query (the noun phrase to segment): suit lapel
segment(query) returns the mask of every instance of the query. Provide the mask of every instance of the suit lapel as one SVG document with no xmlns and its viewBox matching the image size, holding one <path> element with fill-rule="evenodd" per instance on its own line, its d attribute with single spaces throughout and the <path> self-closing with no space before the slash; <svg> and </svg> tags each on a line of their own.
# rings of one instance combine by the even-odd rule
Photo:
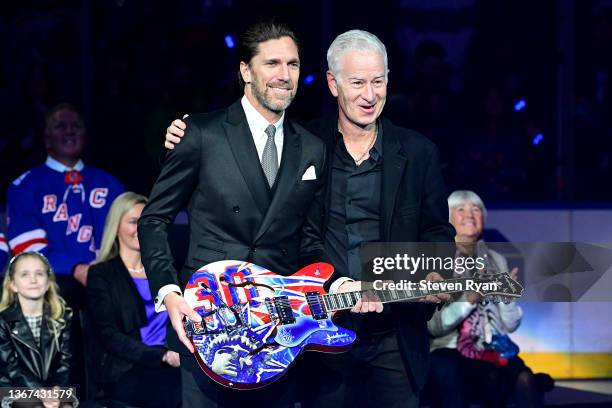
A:
<svg viewBox="0 0 612 408">
<path fill-rule="evenodd" d="M 289 120 L 285 118 L 283 129 L 284 136 L 284 140 L 281 158 L 281 163 L 274 188 L 275 190 L 270 205 L 255 237 L 255 243 L 262 237 L 269 228 L 275 216 L 279 212 L 295 185 L 297 178 L 300 164 L 301 148 L 301 143 L 299 135 L 294 128 Z"/>
<path fill-rule="evenodd" d="M 381 126 L 383 130 L 383 158 L 382 185 L 381 238 L 385 241 L 389 239 L 390 226 L 399 186 L 407 161 L 407 157 L 400 143 L 388 121 L 381 119 Z"/>
<path fill-rule="evenodd" d="M 228 141 L 237 164 L 256 204 L 263 217 L 266 213 L 270 205 L 270 194 L 268 185 L 266 183 L 253 139 L 243 109 L 239 100 L 228 108 L 227 120 L 223 124 L 226 135 Z"/>
<path fill-rule="evenodd" d="M 144 302 L 132 277 L 120 257 L 117 257 L 112 260 L 113 264 L 113 271 L 116 281 L 116 290 L 121 292 L 121 297 L 123 305 L 122 317 L 125 330 L 130 331 L 134 329 L 139 328 L 147 322 L 146 311 Z"/>
</svg>

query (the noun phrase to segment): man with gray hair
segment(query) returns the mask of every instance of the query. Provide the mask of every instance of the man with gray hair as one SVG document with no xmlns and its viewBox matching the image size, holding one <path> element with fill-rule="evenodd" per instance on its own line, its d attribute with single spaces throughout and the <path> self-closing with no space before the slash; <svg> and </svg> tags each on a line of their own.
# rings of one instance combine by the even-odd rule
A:
<svg viewBox="0 0 612 408">
<path fill-rule="evenodd" d="M 326 250 L 335 268 L 330 292 L 347 292 L 361 289 L 362 275 L 360 254 L 361 244 L 369 242 L 453 242 L 454 230 L 447 220 L 446 193 L 440 169 L 438 150 L 432 142 L 416 132 L 397 127 L 381 115 L 387 97 L 388 67 L 385 45 L 374 35 L 363 30 L 352 30 L 337 36 L 328 50 L 327 85 L 338 102 L 338 114 L 312 122 L 308 128 L 326 142 L 328 177 L 323 224 Z M 338 324 L 358 332 L 358 342 L 350 352 L 335 356 L 320 354 L 307 356 L 314 370 L 309 379 L 318 383 L 309 385 L 309 391 L 303 406 L 321 407 L 358 406 L 417 407 L 419 393 L 426 379 L 429 354 L 429 341 L 426 324 L 436 307 L 431 304 L 447 298 L 430 296 L 424 302 L 396 303 L 385 307 L 379 302 L 357 302 L 350 315 L 340 317 Z M 166 135 L 166 147 L 171 148 L 180 141 L 184 127 L 183 121 L 173 121 Z M 429 273 L 426 279 L 433 280 L 442 279 L 437 273 Z"/>
</svg>

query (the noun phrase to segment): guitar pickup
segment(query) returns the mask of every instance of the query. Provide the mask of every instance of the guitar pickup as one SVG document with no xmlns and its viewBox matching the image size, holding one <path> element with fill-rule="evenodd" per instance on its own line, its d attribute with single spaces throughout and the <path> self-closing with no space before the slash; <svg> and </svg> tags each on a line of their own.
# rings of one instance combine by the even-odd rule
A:
<svg viewBox="0 0 612 408">
<path fill-rule="evenodd" d="M 328 318 L 328 315 L 324 306 L 320 293 L 316 292 L 306 292 L 305 296 L 310 309 L 312 317 L 316 320 L 323 320 Z"/>
<path fill-rule="evenodd" d="M 273 299 L 274 304 L 276 311 L 276 313 L 280 321 L 280 324 L 290 324 L 295 323 L 296 319 L 293 315 L 293 312 L 289 301 L 288 296 L 278 296 Z"/>
</svg>

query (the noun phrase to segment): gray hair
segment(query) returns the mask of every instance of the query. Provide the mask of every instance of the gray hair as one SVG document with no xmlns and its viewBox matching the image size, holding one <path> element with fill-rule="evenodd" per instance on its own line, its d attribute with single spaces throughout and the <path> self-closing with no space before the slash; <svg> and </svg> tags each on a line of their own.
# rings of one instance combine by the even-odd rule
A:
<svg viewBox="0 0 612 408">
<path fill-rule="evenodd" d="M 341 58 L 347 51 L 372 51 L 380 53 L 384 57 L 385 75 L 385 81 L 387 81 L 388 69 L 388 59 L 385 45 L 373 34 L 362 30 L 351 30 L 337 36 L 330 46 L 327 52 L 327 56 L 328 68 L 332 73 L 338 82 L 340 72 Z"/>
<path fill-rule="evenodd" d="M 451 193 L 447 200 L 449 209 L 449 222 L 451 217 L 451 213 L 453 209 L 464 203 L 469 202 L 473 203 L 481 209 L 483 216 L 483 221 L 486 220 L 487 214 L 487 210 L 481 198 L 474 192 L 470 190 L 456 190 Z"/>
</svg>

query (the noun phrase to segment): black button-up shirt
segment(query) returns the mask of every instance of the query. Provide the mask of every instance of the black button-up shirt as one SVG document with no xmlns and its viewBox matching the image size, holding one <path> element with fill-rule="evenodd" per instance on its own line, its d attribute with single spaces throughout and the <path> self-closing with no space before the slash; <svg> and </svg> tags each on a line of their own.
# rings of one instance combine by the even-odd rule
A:
<svg viewBox="0 0 612 408">
<path fill-rule="evenodd" d="M 329 220 L 326 232 L 326 242 L 328 253 L 334 266 L 343 276 L 347 276 L 357 280 L 361 280 L 361 270 L 360 247 L 363 242 L 374 242 L 380 240 L 380 212 L 382 169 L 382 133 L 380 129 L 374 145 L 370 150 L 370 157 L 358 166 L 348 152 L 343 140 L 342 134 L 338 132 L 332 160 L 331 197 Z"/>
<path fill-rule="evenodd" d="M 331 184 L 331 202 L 325 242 L 327 251 L 334 266 L 342 275 L 357 280 L 362 280 L 361 247 L 362 243 L 380 241 L 382 177 L 382 152 L 383 140 L 382 129 L 379 125 L 377 138 L 369 153 L 370 157 L 357 166 L 347 150 L 341 133 L 337 132 L 337 138 L 333 154 Z M 340 324 L 356 331 L 362 335 L 373 335 L 391 330 L 393 325 L 388 306 L 382 314 L 370 313 L 363 315 L 348 314 L 342 317 Z"/>
</svg>

